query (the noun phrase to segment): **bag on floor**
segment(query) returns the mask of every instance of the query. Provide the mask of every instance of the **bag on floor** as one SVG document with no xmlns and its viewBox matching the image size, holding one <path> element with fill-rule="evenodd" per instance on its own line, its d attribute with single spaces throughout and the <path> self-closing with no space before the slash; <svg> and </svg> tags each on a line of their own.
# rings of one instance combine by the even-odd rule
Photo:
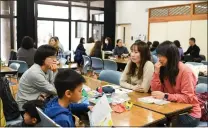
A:
<svg viewBox="0 0 208 128">
<path fill-rule="evenodd" d="M 199 103 L 200 103 L 201 111 L 202 116 L 200 120 L 202 121 L 206 121 L 207 123 L 208 119 L 208 106 L 207 108 L 208 102 L 208 92 L 204 92 L 206 93 L 198 93 L 197 95 Z"/>
<path fill-rule="evenodd" d="M 9 85 L 9 81 L 4 77 L 0 77 L 0 98 L 2 99 L 3 105 L 3 109 L 6 120 L 6 121 L 10 121 L 15 119 L 19 117 L 20 116 L 20 112 L 19 111 L 18 106 L 11 93 L 11 91 Z"/>
</svg>

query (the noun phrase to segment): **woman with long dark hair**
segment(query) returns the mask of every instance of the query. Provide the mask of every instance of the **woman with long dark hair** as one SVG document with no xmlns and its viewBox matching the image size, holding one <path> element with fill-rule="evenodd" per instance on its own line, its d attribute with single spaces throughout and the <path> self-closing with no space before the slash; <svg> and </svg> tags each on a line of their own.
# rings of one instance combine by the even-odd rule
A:
<svg viewBox="0 0 208 128">
<path fill-rule="evenodd" d="M 181 62 L 179 62 L 179 54 L 178 49 L 173 43 L 169 41 L 166 41 L 159 45 L 156 51 L 158 55 L 159 60 L 160 61 L 155 64 L 155 70 L 151 84 L 152 95 L 154 98 L 161 99 L 165 99 L 169 101 L 181 103 L 192 104 L 193 107 L 191 111 L 187 114 L 179 115 L 177 122 L 177 126 L 180 127 L 195 127 L 198 125 L 200 117 L 201 117 L 201 110 L 195 91 L 197 80 L 194 74 L 191 69 Z"/>
<path fill-rule="evenodd" d="M 102 45 L 101 41 L 96 41 L 93 48 L 92 49 L 90 53 L 90 56 L 93 57 L 101 58 L 102 60 L 102 53 L 101 49 Z"/>
<path fill-rule="evenodd" d="M 105 51 L 112 51 L 113 49 L 113 45 L 110 37 L 106 37 L 105 40 L 104 44 L 103 42 L 103 46 L 102 50 Z"/>
<path fill-rule="evenodd" d="M 151 57 L 149 49 L 146 43 L 141 41 L 140 42 L 134 43 L 131 47 L 131 53 L 130 57 L 131 59 L 127 64 L 123 73 L 120 80 L 120 85 L 123 87 L 137 91 L 142 92 L 148 92 L 150 87 L 150 81 L 151 81 L 154 70 L 154 66 L 152 62 L 150 61 L 151 59 Z"/>
<path fill-rule="evenodd" d="M 74 59 L 74 61 L 78 63 L 79 66 L 81 66 L 83 62 L 83 58 L 82 55 L 86 55 L 86 52 L 84 51 L 86 51 L 83 44 L 85 43 L 85 39 L 84 38 L 80 38 L 80 40 L 79 44 L 76 49 Z"/>
<path fill-rule="evenodd" d="M 183 50 L 179 41 L 177 40 L 176 39 L 173 43 L 177 46 L 179 53 L 180 61 L 181 59 L 181 57 L 182 59 L 184 55 Z"/>
</svg>

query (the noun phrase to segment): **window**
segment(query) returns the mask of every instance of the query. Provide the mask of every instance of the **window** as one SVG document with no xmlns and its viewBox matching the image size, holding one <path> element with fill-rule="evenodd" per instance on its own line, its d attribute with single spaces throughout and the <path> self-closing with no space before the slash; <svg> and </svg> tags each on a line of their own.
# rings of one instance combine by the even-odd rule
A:
<svg viewBox="0 0 208 128">
<path fill-rule="evenodd" d="M 86 22 L 87 18 L 87 8 L 76 7 L 72 7 L 71 10 L 72 14 L 71 12 L 71 19 L 74 20 L 85 20 Z"/>
<path fill-rule="evenodd" d="M 90 20 L 93 21 L 99 21 L 104 22 L 104 12 L 103 11 L 95 10 L 90 10 Z"/>
<path fill-rule="evenodd" d="M 104 0 L 96 0 L 98 1 L 94 0 L 90 2 L 90 6 L 93 7 L 97 7 L 104 8 Z"/>
<path fill-rule="evenodd" d="M 16 1 L 12 0 L 7 0 L 9 1 L 0 1 L 0 59 L 4 61 L 8 62 L 11 49 L 17 50 L 16 47 L 17 43 L 16 42 L 16 16 L 15 18 L 16 12 Z"/>
</svg>

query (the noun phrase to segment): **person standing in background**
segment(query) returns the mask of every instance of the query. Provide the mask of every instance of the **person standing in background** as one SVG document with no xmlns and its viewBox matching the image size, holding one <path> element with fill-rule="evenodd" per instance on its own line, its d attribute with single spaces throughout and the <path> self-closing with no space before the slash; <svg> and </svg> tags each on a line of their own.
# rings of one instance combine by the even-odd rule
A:
<svg viewBox="0 0 208 128">
<path fill-rule="evenodd" d="M 82 37 L 80 40 L 79 44 L 76 49 L 74 59 L 75 62 L 79 64 L 77 65 L 81 66 L 83 63 L 83 59 L 82 55 L 86 55 L 86 52 L 84 51 L 86 51 L 83 44 L 85 43 L 85 39 Z"/>
<path fill-rule="evenodd" d="M 157 55 L 156 50 L 157 46 L 158 48 L 159 42 L 158 41 L 154 41 L 150 50 L 152 55 Z"/>
<path fill-rule="evenodd" d="M 28 65 L 30 68 L 34 63 L 34 57 L 36 50 L 34 47 L 34 42 L 32 38 L 28 36 L 25 36 L 22 41 L 21 47 L 18 49 L 17 56 L 17 60 L 25 61 Z"/>
</svg>

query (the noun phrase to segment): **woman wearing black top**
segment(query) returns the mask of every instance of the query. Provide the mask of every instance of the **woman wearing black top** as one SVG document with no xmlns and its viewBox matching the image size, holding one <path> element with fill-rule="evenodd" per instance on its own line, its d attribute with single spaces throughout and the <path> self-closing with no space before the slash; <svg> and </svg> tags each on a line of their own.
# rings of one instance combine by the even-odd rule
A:
<svg viewBox="0 0 208 128">
<path fill-rule="evenodd" d="M 79 67 L 83 62 L 83 58 L 82 55 L 86 55 L 86 52 L 84 51 L 86 51 L 83 45 L 85 41 L 85 40 L 86 39 L 82 38 L 81 37 L 79 45 L 77 47 L 75 52 L 74 61 L 78 63 Z"/>
<path fill-rule="evenodd" d="M 113 46 L 112 43 L 111 38 L 107 37 L 105 39 L 105 43 L 104 41 L 102 50 L 105 51 L 112 51 L 113 50 Z"/>
</svg>

